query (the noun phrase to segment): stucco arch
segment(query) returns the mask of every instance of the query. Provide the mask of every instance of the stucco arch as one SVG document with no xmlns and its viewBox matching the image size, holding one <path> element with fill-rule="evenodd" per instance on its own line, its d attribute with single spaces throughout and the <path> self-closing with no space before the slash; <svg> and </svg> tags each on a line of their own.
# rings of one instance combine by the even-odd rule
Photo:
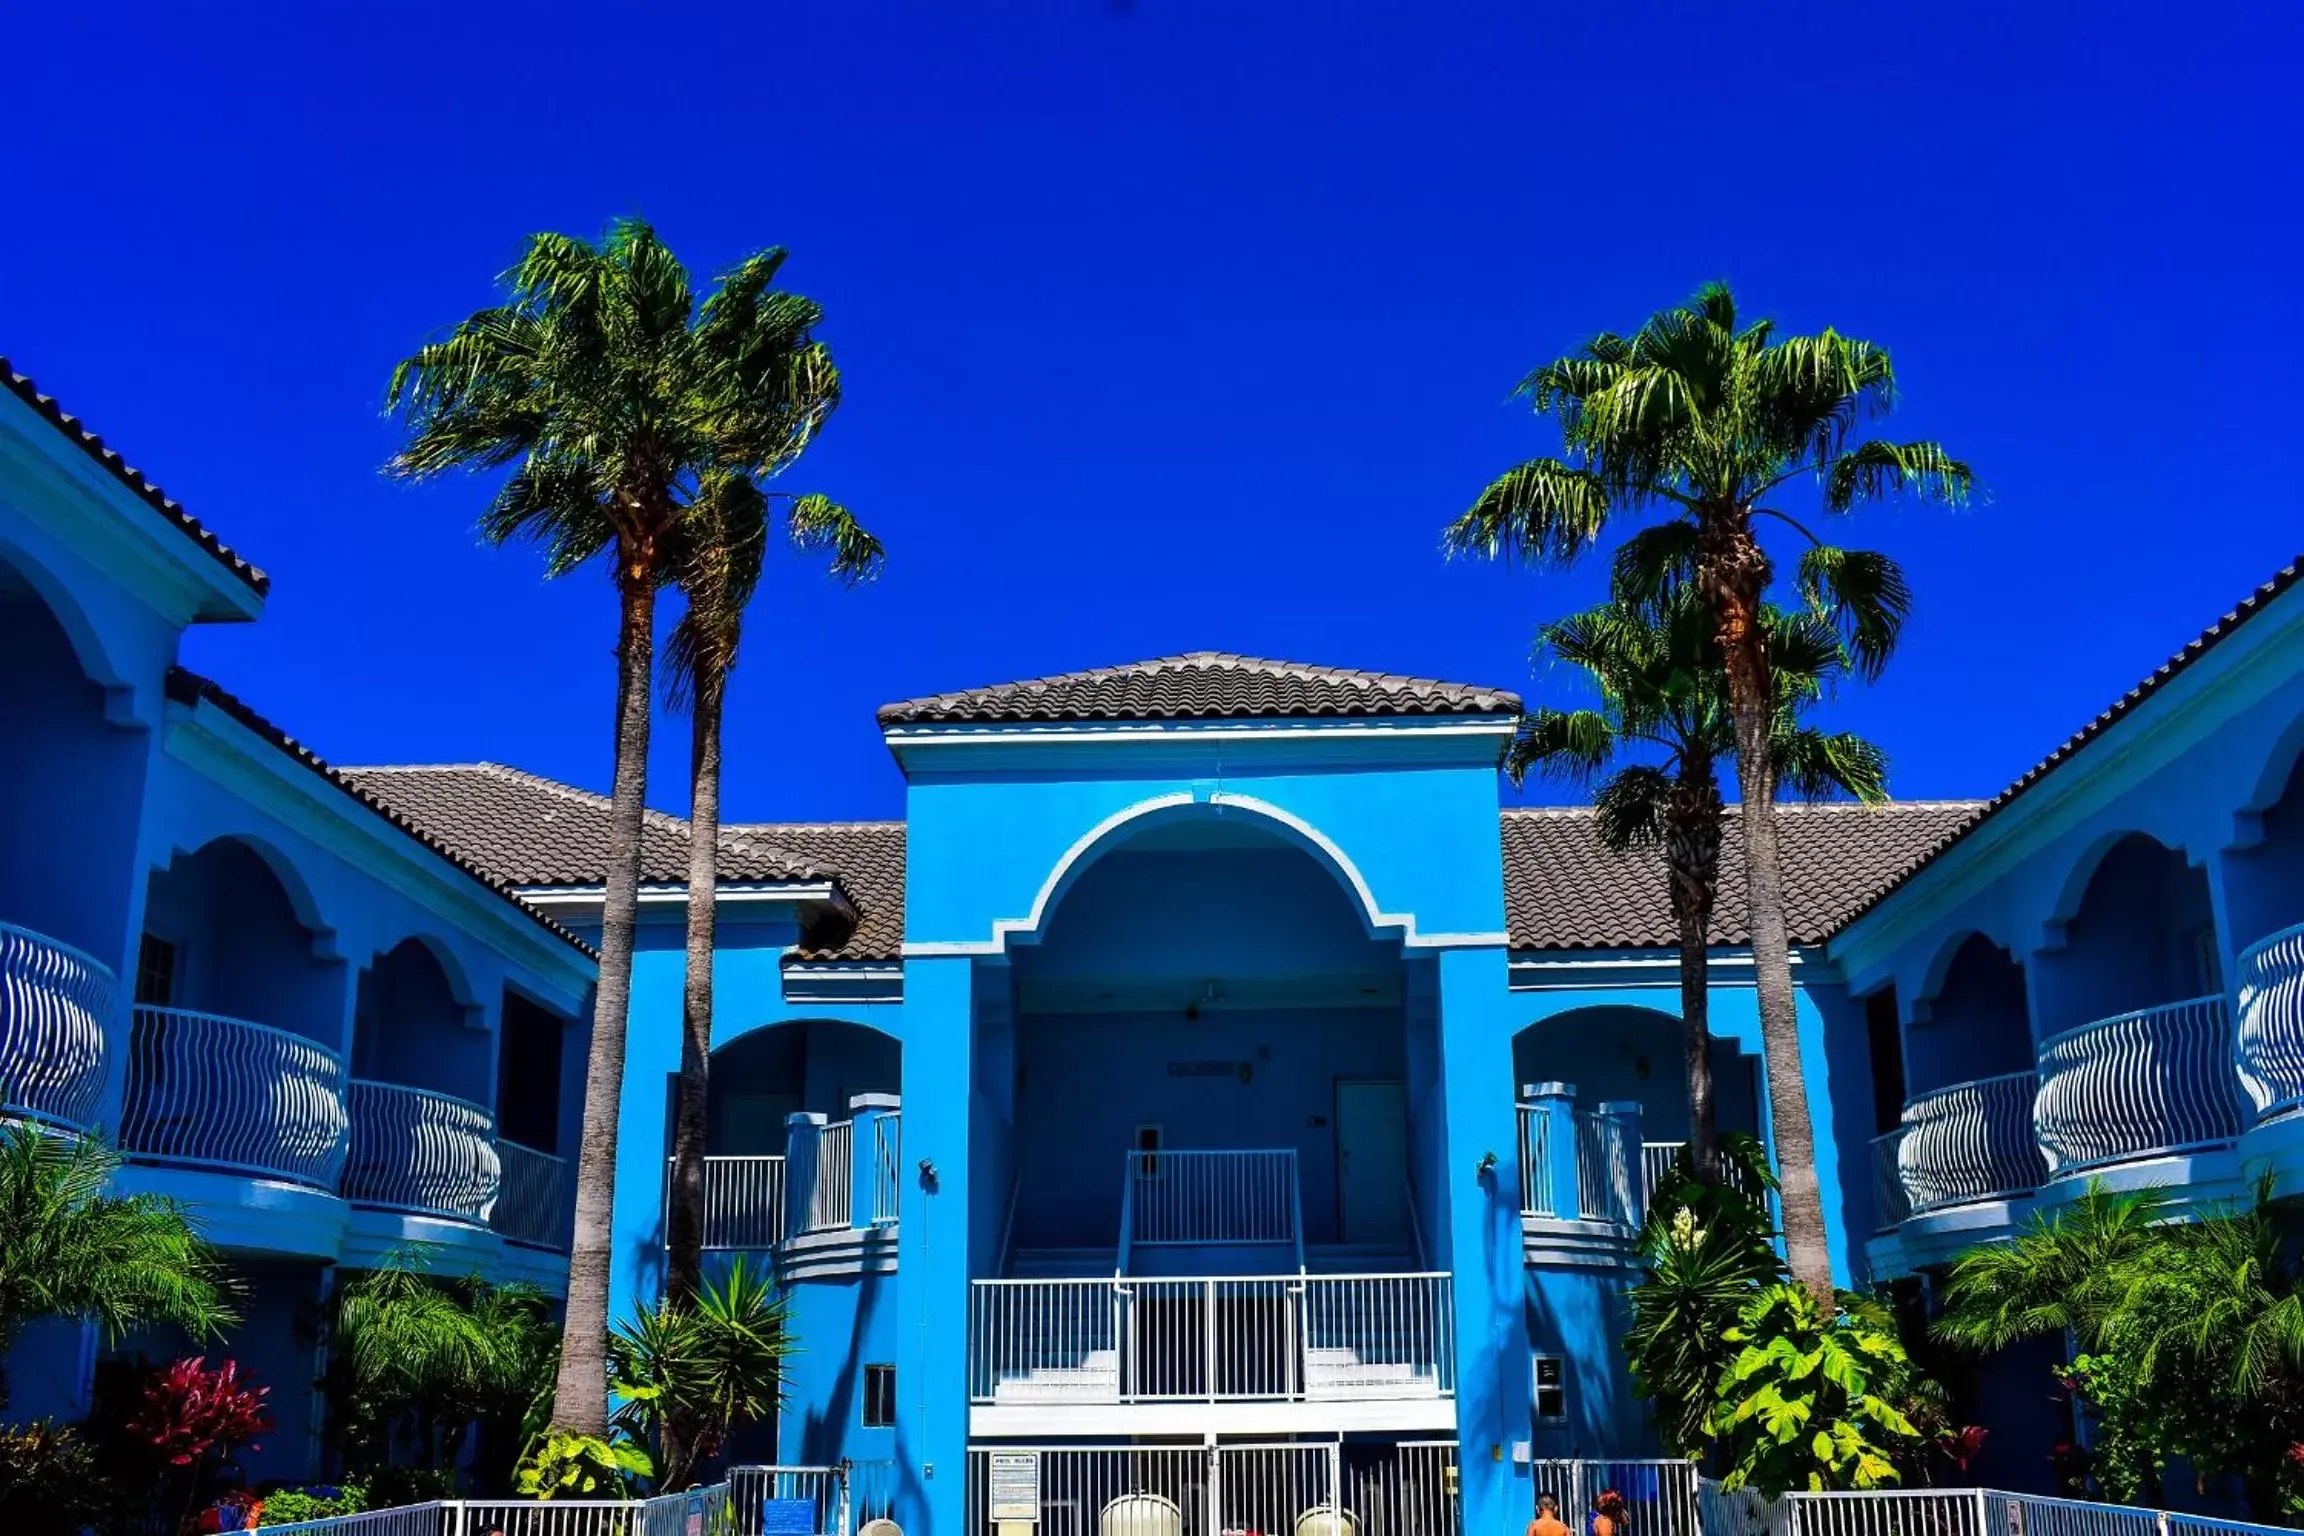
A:
<svg viewBox="0 0 2304 1536">
<path fill-rule="evenodd" d="M 196 845 L 172 845 L 167 870 L 199 858 L 221 845 L 234 844 L 253 854 L 270 873 L 285 898 L 296 922 L 310 937 L 313 955 L 322 960 L 341 960 L 337 928 L 326 917 L 316 890 L 290 855 L 270 839 L 253 832 L 237 830 L 212 835 Z"/>
<path fill-rule="evenodd" d="M 2133 840 L 2143 840 L 2184 858 L 2187 864 L 2197 868 L 2201 861 L 2193 857 L 2180 839 L 2172 841 L 2142 826 L 2122 826 L 2105 831 L 2088 843 L 2066 872 L 2049 911 L 2041 921 L 2037 949 L 2048 951 L 2060 950 L 2067 941 L 2069 927 L 2078 914 L 2107 858 L 2117 849 Z"/>
<path fill-rule="evenodd" d="M 114 712 L 111 695 L 133 692 L 134 680 L 110 647 L 102 630 L 64 579 L 20 545 L 0 538 L 0 564 L 10 574 L 20 578 L 60 627 L 86 678 L 106 692 L 108 712 Z"/>
<path fill-rule="evenodd" d="M 367 962 L 368 967 L 373 968 L 395 952 L 410 944 L 418 947 L 439 967 L 453 1002 L 466 1013 L 467 1019 L 486 1010 L 486 999 L 472 981 L 469 969 L 454 947 L 437 934 L 420 930 L 401 934 L 377 944 Z"/>
<path fill-rule="evenodd" d="M 2000 934 L 1983 927 L 1971 926 L 1954 929 L 1945 934 L 1925 962 L 1910 996 L 1907 1015 L 1909 1023 L 1931 1022 L 1935 1004 L 1942 994 L 1955 963 L 1972 941 L 1982 940 L 2020 964 L 2015 945 Z"/>
<path fill-rule="evenodd" d="M 2246 801 L 2234 812 L 2230 849 L 2239 850 L 2256 847 L 2264 839 L 2263 815 L 2281 801 L 2304 770 L 2304 713 L 2300 713 L 2274 739 Z"/>
<path fill-rule="evenodd" d="M 1675 1009 L 1631 1003 L 1595 1002 L 1544 1015 L 1519 1026 L 1511 1039 L 1514 1093 L 1529 1081 L 1558 1081 L 1573 1085 L 1579 1106 L 1588 1108 L 1605 1100 L 1636 1100 L 1644 1106 L 1646 1139 L 1664 1141 L 1686 1138 L 1688 1113 L 1684 1021 Z M 1716 1122 L 1720 1130 L 1758 1133 L 1763 1123 L 1758 1056 L 1748 1055 L 1733 1037 L 1709 1034 Z"/>
<path fill-rule="evenodd" d="M 994 921 L 994 947 L 1036 943 L 1044 936 L 1048 919 L 1078 878 L 1106 853 L 1155 828 L 1201 818 L 1240 816 L 1311 856 L 1343 887 L 1355 904 L 1369 937 L 1416 943 L 1415 915 L 1382 912 L 1366 877 L 1338 844 L 1310 822 L 1264 800 L 1219 791 L 1206 797 L 1181 793 L 1155 797 L 1116 811 L 1076 840 L 1054 864 L 1044 879 L 1026 916 Z"/>
</svg>

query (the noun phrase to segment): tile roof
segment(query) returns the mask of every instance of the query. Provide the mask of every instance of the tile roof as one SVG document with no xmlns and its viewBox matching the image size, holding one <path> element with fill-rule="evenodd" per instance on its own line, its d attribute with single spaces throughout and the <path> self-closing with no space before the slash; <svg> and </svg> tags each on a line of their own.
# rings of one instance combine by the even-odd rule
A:
<svg viewBox="0 0 2304 1536">
<path fill-rule="evenodd" d="M 1344 670 L 1214 652 L 1195 653 L 928 696 L 882 706 L 877 715 L 882 727 L 913 724 L 1220 719 L 1234 718 L 1518 715 L 1522 705 L 1518 695 L 1502 690 L 1363 671 Z"/>
<path fill-rule="evenodd" d="M 143 474 L 73 416 L 66 413 L 55 399 L 40 392 L 31 379 L 17 372 L 6 357 L 0 355 L 0 383 L 58 429 L 57 430 L 260 596 L 269 592 L 269 576 L 227 546 Z"/>
<path fill-rule="evenodd" d="M 858 916 L 851 930 L 843 919 L 805 933 L 795 959 L 818 961 L 895 961 L 901 958 L 905 914 L 907 839 L 903 822 L 816 823 L 744 824 L 728 828 L 735 837 L 759 839 L 791 854 L 834 869 Z"/>
<path fill-rule="evenodd" d="M 1868 899 L 1845 915 L 1842 927 L 1872 909 L 1926 865 L 2029 790 L 2136 709 L 2206 653 L 2282 595 L 2304 581 L 2304 555 L 2282 568 L 2134 687 L 2120 697 L 1992 799 L 1982 804 L 1980 812 L 1918 851 L 1905 864 L 1891 873 Z"/>
<path fill-rule="evenodd" d="M 216 682 L 179 666 L 169 669 L 164 687 L 168 699 L 188 705 L 210 704 L 290 756 L 403 833 L 506 900 L 533 921 L 587 956 L 596 953 L 566 928 L 520 899 L 508 882 L 399 809 L 373 793 L 348 772 L 337 770 Z"/>
<path fill-rule="evenodd" d="M 611 803 L 607 797 L 500 764 L 361 767 L 343 770 L 353 782 L 452 845 L 503 882 L 522 887 L 596 885 L 602 880 L 608 856 Z M 832 872 L 729 827 L 722 830 L 721 876 L 728 881 L 813 881 L 829 878 Z M 686 820 L 648 810 L 642 827 L 642 880 L 680 885 L 686 882 L 690 839 Z"/>
<path fill-rule="evenodd" d="M 1513 948 L 1542 950 L 1673 946 L 1677 941 L 1670 915 L 1668 880 L 1659 851 L 1614 854 L 1600 843 L 1590 808 L 1505 809 L 1501 817 L 1508 928 Z M 1927 802 L 1787 804 L 1779 808 L 1788 929 L 1793 944 L 1820 944 L 1903 870 L 1977 817 L 1982 802 Z M 1741 830 L 1732 813 L 1725 831 L 1720 888 L 1710 933 L 1713 944 L 1732 945 L 1748 942 Z"/>
</svg>

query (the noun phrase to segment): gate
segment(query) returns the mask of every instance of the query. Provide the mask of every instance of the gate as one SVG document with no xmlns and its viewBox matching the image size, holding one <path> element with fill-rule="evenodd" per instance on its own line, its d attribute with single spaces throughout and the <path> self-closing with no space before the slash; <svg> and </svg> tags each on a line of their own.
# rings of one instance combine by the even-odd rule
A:
<svg viewBox="0 0 2304 1536">
<path fill-rule="evenodd" d="M 1642 1536 L 1700 1536 L 1696 1466 L 1684 1460 L 1658 1459 L 1553 1459 L 1533 1463 L 1533 1496 L 1552 1495 L 1559 1501 L 1562 1519 L 1574 1533 L 1587 1532 L 1594 1499 L 1610 1489 L 1625 1497 L 1630 1530 Z"/>
<path fill-rule="evenodd" d="M 969 1536 L 995 1536 L 997 1504 L 1037 1500 L 1037 1536 L 1459 1536 L 1461 1528 L 1455 1445 L 1453 1441 L 1373 1442 L 1330 1440 L 1189 1446 L 976 1446 L 969 1452 Z"/>
</svg>

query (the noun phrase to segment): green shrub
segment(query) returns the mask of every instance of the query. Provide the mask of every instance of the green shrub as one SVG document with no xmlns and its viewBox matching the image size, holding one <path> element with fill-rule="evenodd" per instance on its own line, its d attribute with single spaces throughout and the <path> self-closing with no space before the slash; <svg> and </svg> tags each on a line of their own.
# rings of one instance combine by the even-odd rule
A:
<svg viewBox="0 0 2304 1536">
<path fill-rule="evenodd" d="M 338 1486 L 320 1485 L 278 1490 L 263 1498 L 258 1523 L 260 1527 L 286 1525 L 359 1513 L 369 1508 L 364 1489 L 356 1482 Z"/>
<path fill-rule="evenodd" d="M 1872 1299 L 1842 1292 L 1837 1311 L 1828 1319 L 1804 1287 L 1784 1282 L 1761 1289 L 1747 1303 L 1736 1326 L 1722 1336 L 1741 1350 L 1720 1381 L 1713 1431 L 1725 1444 L 1730 1464 L 1722 1482 L 1728 1490 L 1750 1486 L 1768 1494 L 1877 1488 L 1899 1481 L 1898 1462 L 1915 1451 L 1920 1434 L 1897 1403 L 1912 1391 L 1914 1373 L 1888 1310 Z"/>
<path fill-rule="evenodd" d="M 624 1498 L 653 1475 L 653 1467 L 645 1450 L 622 1435 L 608 1441 L 594 1436 L 553 1433 L 523 1460 L 515 1475 L 515 1490 L 521 1498 L 543 1500 L 558 1498 L 583 1500 Z"/>
<path fill-rule="evenodd" d="M 47 1419 L 0 1429 L 0 1530 L 15 1536 L 75 1536 L 109 1505 L 112 1494 L 94 1451 L 75 1430 Z"/>
</svg>

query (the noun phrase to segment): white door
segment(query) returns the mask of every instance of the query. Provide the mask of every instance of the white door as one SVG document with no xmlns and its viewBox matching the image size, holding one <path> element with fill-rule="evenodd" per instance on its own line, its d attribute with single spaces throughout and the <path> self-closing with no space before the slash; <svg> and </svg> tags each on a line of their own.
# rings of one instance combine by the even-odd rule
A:
<svg viewBox="0 0 2304 1536">
<path fill-rule="evenodd" d="M 1403 1244 L 1408 1237 L 1407 1120 L 1404 1083 L 1396 1081 L 1340 1081 L 1337 1085 L 1338 1178 L 1344 1242 L 1356 1244 Z"/>
</svg>

